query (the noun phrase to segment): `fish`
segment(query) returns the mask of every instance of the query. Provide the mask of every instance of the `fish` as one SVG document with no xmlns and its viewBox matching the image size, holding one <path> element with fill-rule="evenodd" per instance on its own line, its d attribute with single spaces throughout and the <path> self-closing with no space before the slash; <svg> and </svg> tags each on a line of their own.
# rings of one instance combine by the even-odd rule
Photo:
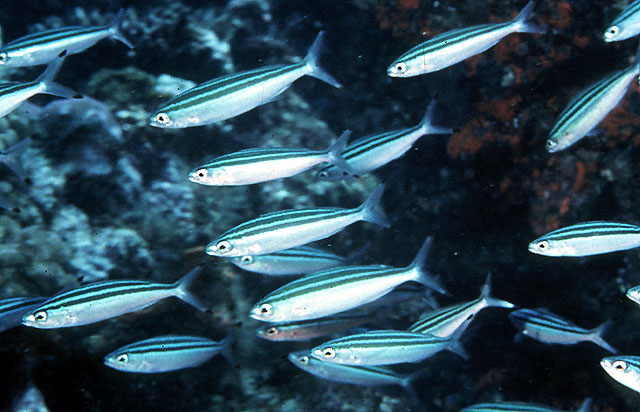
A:
<svg viewBox="0 0 640 412">
<path fill-rule="evenodd" d="M 230 258 L 230 262 L 240 268 L 247 271 L 270 276 L 299 275 L 308 274 L 335 267 L 344 266 L 355 260 L 364 253 L 368 249 L 370 245 L 366 245 L 352 256 L 346 258 L 324 250 L 307 246 L 300 246 L 275 252 L 270 254 L 252 256 L 248 255 Z"/>
<path fill-rule="evenodd" d="M 343 87 L 336 79 L 319 66 L 319 59 L 324 37 L 324 32 L 320 32 L 303 60 L 291 65 L 282 65 L 268 66 L 256 69 L 227 75 L 205 82 L 174 97 L 150 116 L 149 124 L 156 127 L 165 128 L 182 128 L 205 125 L 235 117 L 274 100 L 283 92 L 289 88 L 294 81 L 306 75 L 317 78 L 337 88 Z"/>
<path fill-rule="evenodd" d="M 425 270 L 426 258 L 433 242 L 430 236 L 424 243 L 412 263 L 404 268 L 395 268 L 383 265 L 339 267 L 316 273 L 289 283 L 267 295 L 252 307 L 249 314 L 254 319 L 266 322 L 288 322 L 315 319 L 346 311 L 376 300 L 390 292 L 397 286 L 409 281 L 413 281 L 444 292 L 443 287 Z"/>
<path fill-rule="evenodd" d="M 412 389 L 411 384 L 416 375 L 405 375 L 399 374 L 387 368 L 368 366 L 357 366 L 338 364 L 319 360 L 310 355 L 309 351 L 299 351 L 288 354 L 288 359 L 297 367 L 304 371 L 320 378 L 335 382 L 367 386 L 399 385 L 411 393 Z"/>
<path fill-rule="evenodd" d="M 133 343 L 120 348 L 105 356 L 104 361 L 105 365 L 120 371 L 135 373 L 161 373 L 199 366 L 219 353 L 228 356 L 231 340 L 231 335 L 219 342 L 203 337 L 169 335 L 156 337 Z"/>
<path fill-rule="evenodd" d="M 472 319 L 482 310 L 486 308 L 492 307 L 513 308 L 515 305 L 507 301 L 495 298 L 490 295 L 490 286 L 491 276 L 488 275 L 480 296 L 476 299 L 468 302 L 453 305 L 430 312 L 408 328 L 408 331 L 418 333 L 425 333 L 441 337 L 447 337 L 452 335 L 461 327 L 468 326 Z"/>
<path fill-rule="evenodd" d="M 24 315 L 41 305 L 48 298 L 40 297 L 14 297 L 0 300 L 0 332 L 22 325 L 22 319 Z"/>
<path fill-rule="evenodd" d="M 32 96 L 39 94 L 47 94 L 67 98 L 82 99 L 82 95 L 66 87 L 52 81 L 63 64 L 66 53 L 62 52 L 60 56 L 50 64 L 44 72 L 33 81 L 24 83 L 16 82 L 0 83 L 0 117 L 7 115 Z"/>
<path fill-rule="evenodd" d="M 327 318 L 293 322 L 268 324 L 258 328 L 256 332 L 257 336 L 266 340 L 275 341 L 307 341 L 319 337 L 336 333 L 356 327 L 374 321 L 374 317 L 368 314 L 346 314 Z"/>
<path fill-rule="evenodd" d="M 563 411 L 550 407 L 530 403 L 516 402 L 495 402 L 491 403 L 483 403 L 472 405 L 464 408 L 459 412 L 563 412 Z M 591 398 L 587 398 L 576 412 L 589 412 L 592 402 Z"/>
<path fill-rule="evenodd" d="M 487 50 L 495 45 L 503 38 L 513 33 L 532 33 L 541 34 L 545 32 L 547 28 L 527 21 L 532 16 L 536 0 L 531 0 L 513 20 L 501 23 L 494 23 L 479 25 L 448 31 L 422 43 L 414 47 L 396 59 L 387 69 L 387 74 L 391 77 L 412 77 L 441 70 Z"/>
<path fill-rule="evenodd" d="M 90 324 L 98 322 L 142 309 L 152 305 L 163 299 L 170 297 L 176 297 L 202 311 L 208 310 L 188 289 L 202 271 L 202 267 L 196 267 L 175 283 L 167 284 L 135 280 L 112 280 L 86 284 L 75 289 L 57 294 L 24 316 L 21 322 L 26 326 L 43 329 L 72 327 Z"/>
<path fill-rule="evenodd" d="M 625 40 L 637 36 L 640 32 L 640 0 L 635 0 L 628 5 L 612 22 L 607 28 L 603 35 L 604 42 L 613 42 Z"/>
<path fill-rule="evenodd" d="M 328 237 L 342 230 L 347 226 L 359 221 L 365 221 L 389 228 L 390 222 L 384 213 L 376 210 L 377 205 L 381 199 L 384 189 L 384 185 L 380 184 L 362 205 L 353 209 L 331 207 L 302 209 L 292 209 L 266 214 L 241 224 L 223 233 L 205 247 L 205 251 L 208 255 L 227 257 L 267 254 L 302 245 Z"/>
<path fill-rule="evenodd" d="M 521 309 L 511 312 L 509 317 L 515 327 L 521 330 L 521 334 L 525 335 L 542 342 L 569 345 L 587 341 L 594 343 L 599 346 L 612 353 L 617 353 L 617 350 L 605 341 L 601 336 L 610 324 L 610 322 L 606 322 L 599 326 L 591 330 L 585 329 L 559 316 L 552 313 L 546 309 L 539 308 L 537 309 Z"/>
<path fill-rule="evenodd" d="M 630 82 L 640 74 L 640 45 L 632 64 L 627 68 L 614 73 L 588 87 L 575 96 L 562 111 L 550 133 L 546 145 L 547 152 L 554 153 L 566 149 L 574 144 L 591 132 L 618 104 L 626 93 Z"/>
<path fill-rule="evenodd" d="M 590 221 L 555 230 L 536 239 L 528 245 L 528 250 L 533 253 L 553 257 L 581 257 L 608 253 L 640 247 L 640 227 L 632 224 L 598 221 Z"/>
<path fill-rule="evenodd" d="M 629 299 L 638 304 L 640 304 L 640 286 L 636 286 L 627 290 L 626 295 Z"/>
<path fill-rule="evenodd" d="M 614 379 L 623 385 L 639 393 L 640 393 L 640 356 L 619 355 L 621 356 L 615 356 L 603 358 L 600 363 L 601 367 Z"/>
<path fill-rule="evenodd" d="M 352 169 L 343 158 L 341 154 L 348 142 L 350 131 L 346 131 L 325 151 L 318 151 L 306 149 L 265 148 L 247 149 L 218 157 L 192 170 L 187 178 L 192 182 L 204 185 L 217 186 L 249 185 L 292 176 L 303 172 L 319 164 L 329 162 L 346 175 L 355 174 Z"/>
<path fill-rule="evenodd" d="M 449 350 L 467 360 L 468 356 L 459 341 L 457 335 L 447 338 L 443 338 L 426 334 L 392 330 L 379 330 L 366 332 L 335 339 L 317 346 L 311 350 L 311 355 L 317 359 L 328 362 L 351 365 L 357 365 L 372 366 L 419 362 L 443 350 Z"/>
<path fill-rule="evenodd" d="M 0 66 L 15 67 L 32 66 L 46 64 L 56 60 L 63 51 L 70 55 L 80 53 L 105 38 L 111 37 L 117 39 L 133 50 L 133 46 L 122 32 L 122 19 L 124 11 L 121 9 L 112 23 L 106 26 L 81 27 L 81 26 L 64 27 L 37 32 L 17 39 L 3 45 L 0 49 Z"/>
<path fill-rule="evenodd" d="M 340 169 L 335 165 L 326 166 L 318 171 L 317 176 L 320 180 L 336 181 L 350 175 L 361 176 L 387 164 L 405 154 L 419 138 L 425 135 L 444 134 L 453 133 L 452 129 L 433 125 L 432 121 L 436 103 L 433 99 L 428 107 L 422 120 L 417 126 L 370 136 L 363 137 L 349 144 L 342 152 L 342 156 L 350 168 L 350 173 Z"/>
</svg>

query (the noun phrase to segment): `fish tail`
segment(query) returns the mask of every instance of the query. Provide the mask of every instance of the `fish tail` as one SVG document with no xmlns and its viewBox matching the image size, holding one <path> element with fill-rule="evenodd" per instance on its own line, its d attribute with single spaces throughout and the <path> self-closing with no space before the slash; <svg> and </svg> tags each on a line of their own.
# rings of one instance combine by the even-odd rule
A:
<svg viewBox="0 0 640 412">
<path fill-rule="evenodd" d="M 491 296 L 491 273 L 489 273 L 486 280 L 481 293 L 481 298 L 486 302 L 488 307 L 496 307 L 511 308 L 515 307 L 515 305 L 507 301 L 500 299 Z"/>
<path fill-rule="evenodd" d="M 530 22 L 528 22 L 532 15 L 536 4 L 536 0 L 531 0 L 521 11 L 516 17 L 513 21 L 518 25 L 517 32 L 524 33 L 533 33 L 542 34 L 546 32 L 547 28 L 546 26 Z"/>
<path fill-rule="evenodd" d="M 592 400 L 592 398 L 586 398 L 583 402 L 580 408 L 579 408 L 577 412 L 589 412 L 591 408 Z"/>
<path fill-rule="evenodd" d="M 433 125 L 432 121 L 435 110 L 436 100 L 432 99 L 427 108 L 424 116 L 419 125 L 425 134 L 448 134 L 453 133 L 453 129 L 449 128 L 441 127 Z"/>
<path fill-rule="evenodd" d="M 356 173 L 354 169 L 348 164 L 342 155 L 342 153 L 347 145 L 352 130 L 345 130 L 341 135 L 331 146 L 327 151 L 328 155 L 328 160 L 334 165 L 338 168 L 344 173 L 348 175 L 355 175 Z"/>
<path fill-rule="evenodd" d="M 381 211 L 376 210 L 379 203 L 380 203 L 384 189 L 384 184 L 379 184 L 367 199 L 359 208 L 362 215 L 362 220 L 376 224 L 387 228 L 391 226 L 391 223 L 386 215 Z"/>
<path fill-rule="evenodd" d="M 37 77 L 35 81 L 38 82 L 43 82 L 51 81 L 55 78 L 59 71 L 67 55 L 67 50 L 63 50 L 47 67 L 44 72 Z"/>
<path fill-rule="evenodd" d="M 419 282 L 428 288 L 436 291 L 442 294 L 447 294 L 447 292 L 435 277 L 426 269 L 427 257 L 429 255 L 433 242 L 433 237 L 429 236 L 423 243 L 416 256 L 407 269 L 415 271 L 416 275 L 415 281 Z"/>
<path fill-rule="evenodd" d="M 53 81 L 53 80 L 58 73 L 67 55 L 67 50 L 62 51 L 56 59 L 49 64 L 45 70 L 36 80 L 36 82 L 44 83 L 45 89 L 42 93 L 65 98 L 81 99 L 83 96 L 75 91 L 65 86 L 63 86 Z"/>
<path fill-rule="evenodd" d="M 21 179 L 23 179 L 25 175 L 21 159 L 22 154 L 26 151 L 31 141 L 31 138 L 25 138 L 7 149 L 4 154 L 4 156 L 0 157 L 0 161 L 5 164 Z"/>
<path fill-rule="evenodd" d="M 221 348 L 220 353 L 227 361 L 231 366 L 235 366 L 236 364 L 231 348 L 232 345 L 235 338 L 235 333 L 230 333 L 220 342 Z"/>
<path fill-rule="evenodd" d="M 307 67 L 312 71 L 308 74 L 337 88 L 341 88 L 342 86 L 335 78 L 319 66 L 320 53 L 324 37 L 324 32 L 321 31 L 317 36 L 314 42 L 310 48 L 304 60 Z"/>
<path fill-rule="evenodd" d="M 448 346 L 447 344 L 446 349 L 456 354 L 466 360 L 469 360 L 469 355 L 464 347 L 460 341 L 462 335 L 466 328 L 460 328 L 450 336 Z"/>
<path fill-rule="evenodd" d="M 127 39 L 123 33 L 123 25 L 122 27 L 123 21 L 124 9 L 121 8 L 113 22 L 109 26 L 112 34 L 110 35 L 114 38 L 125 44 L 125 45 L 131 49 L 135 49 L 134 48 L 133 44 Z"/>
<path fill-rule="evenodd" d="M 202 266 L 197 266 L 190 271 L 180 279 L 174 283 L 174 296 L 193 306 L 199 310 L 205 312 L 208 310 L 205 305 L 188 290 L 203 270 Z"/>
<path fill-rule="evenodd" d="M 619 351 L 612 346 L 607 342 L 606 342 L 602 336 L 606 331 L 607 328 L 613 323 L 610 319 L 599 326 L 593 329 L 590 334 L 592 342 L 612 353 L 615 354 Z"/>
</svg>

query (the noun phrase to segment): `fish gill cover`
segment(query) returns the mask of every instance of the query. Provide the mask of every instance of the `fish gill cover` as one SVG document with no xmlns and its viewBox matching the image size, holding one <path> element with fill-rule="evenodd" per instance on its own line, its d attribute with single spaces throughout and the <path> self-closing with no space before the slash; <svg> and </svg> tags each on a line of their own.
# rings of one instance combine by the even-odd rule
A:
<svg viewBox="0 0 640 412">
<path fill-rule="evenodd" d="M 553 258 L 528 252 L 529 243 L 552 231 L 591 221 L 639 224 L 640 97 L 636 80 L 636 40 L 614 41 L 613 31 L 627 34 L 637 26 L 637 3 L 597 1 L 524 0 L 176 1 L 3 1 L 0 80 L 0 155 L 0 323 L 5 330 L 0 335 L 0 409 L 68 411 L 458 411 L 472 404 L 505 401 L 525 402 L 574 411 L 591 396 L 594 410 L 637 411 L 639 395 L 612 380 L 598 364 L 609 353 L 595 345 L 565 346 L 518 338 L 505 308 L 473 313 L 451 342 L 470 355 L 467 361 L 447 351 L 417 363 L 367 366 L 328 364 L 304 352 L 340 337 L 379 330 L 406 330 L 435 306 L 460 308 L 477 298 L 490 271 L 491 295 L 522 308 L 543 308 L 589 330 L 613 320 L 598 332 L 624 356 L 638 355 L 640 309 L 623 294 L 640 283 L 640 256 L 637 249 L 593 256 Z M 267 276 L 239 269 L 226 258 L 205 255 L 205 246 L 226 231 L 269 213 L 276 213 L 247 230 L 260 235 L 278 229 L 278 239 L 317 239 L 316 250 L 271 259 L 269 263 L 312 267 L 323 251 L 350 258 L 346 265 L 389 265 L 367 283 L 368 269 L 337 270 L 323 282 L 301 282 L 299 291 L 316 299 L 357 300 L 360 292 L 383 297 L 354 310 L 369 323 L 304 341 L 278 342 L 258 338 L 255 330 L 268 325 L 249 316 L 256 302 L 299 277 Z M 194 346 L 160 347 L 152 356 L 167 373 L 129 373 L 107 367 L 103 359 L 118 349 L 155 337 L 174 343 L 182 336 L 225 343 L 227 360 L 196 353 Z M 189 172 L 217 157 L 257 148 L 284 149 L 271 164 L 242 155 L 237 174 L 263 167 L 271 180 L 251 185 L 212 187 L 189 182 Z M 61 315 L 73 320 L 86 305 L 100 305 L 118 314 L 147 304 L 158 303 L 135 312 L 83 326 L 43 330 L 19 324 L 23 310 L 26 324 Z M 325 152 L 345 130 L 352 130 L 346 148 L 330 158 L 343 176 L 327 179 L 301 165 L 306 150 Z M 635 233 L 590 231 L 568 239 L 586 250 L 619 250 L 614 241 L 635 245 Z M 452 56 L 439 70 L 402 79 L 386 74 L 407 68 L 400 57 L 422 42 L 430 46 L 413 50 L 419 61 Z M 167 128 L 148 122 L 176 98 L 191 127 Z M 400 269 L 410 279 L 420 278 L 410 268 L 425 270 L 447 293 L 435 294 L 413 282 L 398 286 Z M 546 144 L 552 130 L 562 130 L 573 145 L 550 154 Z M 69 295 L 74 307 L 33 300 L 4 300 L 22 297 L 49 297 Z M 391 221 L 390 229 L 360 221 L 336 223 L 345 209 L 360 220 Z M 385 189 L 379 202 L 357 209 L 382 181 Z M 321 208 L 328 213 L 310 222 L 308 211 Z M 203 266 L 202 274 L 178 280 L 196 266 Z M 326 327 L 322 319 L 305 322 L 299 327 Z M 428 254 L 419 248 L 428 236 L 434 237 Z M 161 297 L 175 296 L 206 310 Z M 424 118 L 437 130 L 419 130 Z M 199 122 L 213 112 L 223 120 Z M 283 179 L 285 169 L 302 172 Z"/>
</svg>

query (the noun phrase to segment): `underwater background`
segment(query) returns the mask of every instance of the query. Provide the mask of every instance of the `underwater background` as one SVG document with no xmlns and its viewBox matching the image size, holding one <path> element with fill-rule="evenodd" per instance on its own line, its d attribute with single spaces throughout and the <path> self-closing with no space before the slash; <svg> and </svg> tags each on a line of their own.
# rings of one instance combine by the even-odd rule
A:
<svg viewBox="0 0 640 412">
<path fill-rule="evenodd" d="M 406 79 L 388 78 L 386 68 L 398 55 L 435 34 L 463 26 L 511 20 L 526 3 L 520 0 L 182 1 L 121 2 L 109 1 L 5 0 L 0 18 L 3 42 L 54 27 L 107 25 L 124 8 L 123 32 L 136 48 L 132 50 L 111 38 L 67 59 L 55 80 L 89 97 L 78 101 L 37 96 L 28 109 L 21 108 L 0 119 L 0 150 L 28 137 L 33 140 L 22 158 L 26 179 L 20 179 L 6 167 L 0 168 L 0 194 L 13 208 L 0 211 L 0 296 L 49 296 L 80 283 L 111 279 L 136 279 L 172 283 L 198 263 L 205 266 L 194 290 L 212 313 L 201 312 L 173 298 L 145 310 L 87 326 L 47 330 L 19 327 L 0 333 L 0 410 L 105 411 L 455 411 L 473 403 L 500 400 L 532 402 L 575 411 L 586 397 L 593 397 L 593 411 L 638 411 L 639 395 L 613 381 L 598 364 L 607 353 L 597 345 L 552 346 L 529 339 L 514 343 L 516 332 L 503 308 L 484 311 L 461 341 L 471 358 L 466 361 L 446 351 L 417 365 L 401 365 L 393 370 L 408 373 L 425 369 L 414 381 L 415 398 L 398 386 L 366 387 L 322 380 L 301 371 L 287 360 L 287 354 L 323 342 L 269 342 L 254 335 L 259 323 L 248 316 L 252 304 L 287 281 L 240 270 L 223 259 L 205 255 L 203 247 L 223 231 L 261 214 L 285 209 L 320 206 L 356 207 L 384 180 L 383 208 L 393 224 L 390 229 L 359 223 L 315 245 L 347 257 L 368 246 L 359 263 L 407 266 L 427 236 L 435 236 L 427 264 L 450 294 L 436 298 L 440 306 L 476 299 L 488 273 L 492 273 L 492 294 L 522 307 L 546 308 L 588 328 L 613 320 L 604 337 L 623 354 L 640 354 L 640 308 L 625 297 L 625 290 L 640 283 L 639 250 L 568 260 L 547 258 L 527 252 L 528 242 L 554 229 L 591 219 L 639 223 L 640 90 L 635 80 L 621 103 L 598 127 L 596 133 L 566 151 L 550 155 L 544 144 L 559 112 L 576 92 L 611 72 L 628 66 L 636 51 L 637 40 L 605 44 L 601 33 L 627 2 L 540 0 L 533 19 L 549 27 L 546 35 L 512 34 L 488 51 L 439 72 Z M 312 171 L 291 178 L 239 187 L 207 187 L 188 182 L 188 172 L 209 158 L 251 147 L 300 147 L 324 150 L 347 128 L 357 137 L 417 125 L 434 97 L 436 101 L 435 124 L 455 128 L 453 135 L 425 135 L 406 155 L 371 174 L 340 182 L 319 181 Z M 207 126 L 179 129 L 158 129 L 147 125 L 150 114 L 175 94 L 209 79 L 270 64 L 288 64 L 302 58 L 320 30 L 326 33 L 321 65 L 344 85 L 340 90 L 309 77 L 299 80 L 276 100 L 237 117 Z M 117 347 L 161 334 L 191 334 L 219 340 L 233 333 L 233 365 L 218 356 L 198 367 L 162 374 L 127 374 L 104 366 L 103 357 Z M 387 329 L 405 329 L 429 308 L 420 298 L 377 309 L 376 318 Z M 43 66 L 2 70 L 2 80 L 28 81 L 39 76 Z"/>
</svg>

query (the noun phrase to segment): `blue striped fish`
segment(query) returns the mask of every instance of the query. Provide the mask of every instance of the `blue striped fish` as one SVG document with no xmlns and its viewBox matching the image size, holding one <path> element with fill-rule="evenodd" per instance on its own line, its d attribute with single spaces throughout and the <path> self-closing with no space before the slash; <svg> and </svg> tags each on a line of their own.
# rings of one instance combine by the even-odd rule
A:
<svg viewBox="0 0 640 412">
<path fill-rule="evenodd" d="M 311 356 L 323 361 L 342 364 L 371 366 L 419 362 L 443 350 L 449 350 L 466 359 L 467 355 L 463 348 L 455 337 L 443 338 L 425 334 L 392 330 L 368 331 L 367 332 L 348 336 L 329 341 L 316 347 L 311 350 Z"/>
<path fill-rule="evenodd" d="M 311 47 L 306 57 L 298 63 L 287 65 L 268 66 L 261 68 L 228 75 L 205 82 L 176 96 L 155 112 L 150 119 L 150 125 L 165 128 L 182 128 L 209 124 L 231 118 L 246 112 L 256 107 L 273 101 L 280 94 L 290 87 L 293 82 L 307 74 L 339 88 L 341 84 L 319 66 L 319 59 L 324 33 L 320 32 Z"/>
<path fill-rule="evenodd" d="M 17 297 L 13 298 L 9 298 L 0 300 L 0 333 L 11 328 L 21 325 L 23 316 L 39 306 L 48 299 L 41 297 Z"/>
<path fill-rule="evenodd" d="M 605 358 L 601 360 L 601 366 L 611 377 L 623 385 L 639 393 L 640 393 L 640 356 L 625 356 L 619 355 Z"/>
<path fill-rule="evenodd" d="M 545 343 L 552 343 L 566 345 L 570 345 L 588 341 L 594 343 L 608 351 L 614 353 L 618 351 L 605 341 L 601 336 L 609 325 L 609 321 L 591 330 L 585 329 L 576 325 L 569 321 L 544 309 L 521 309 L 510 313 L 509 317 L 515 327 L 521 330 L 521 334 Z"/>
<path fill-rule="evenodd" d="M 325 151 L 318 151 L 306 149 L 262 148 L 242 150 L 234 153 L 224 155 L 214 159 L 192 170 L 189 175 L 189 180 L 195 183 L 214 186 L 248 185 L 292 176 L 303 172 L 321 163 L 331 163 L 339 170 L 347 174 L 354 174 L 350 166 L 346 163 L 341 154 L 348 142 L 350 131 L 346 131 Z"/>
<path fill-rule="evenodd" d="M 216 342 L 206 338 L 193 336 L 171 336 L 160 336 L 130 344 L 114 351 L 104 357 L 104 364 L 110 367 L 124 372 L 141 373 L 159 373 L 195 367 L 207 361 L 217 354 L 222 353 L 227 357 L 231 341 L 230 336 L 219 342 Z"/>
<path fill-rule="evenodd" d="M 435 107 L 435 100 L 433 100 L 428 107 L 421 123 L 416 126 L 402 130 L 398 130 L 361 138 L 349 144 L 342 152 L 342 156 L 351 169 L 348 173 L 333 165 L 322 168 L 317 175 L 321 180 L 340 180 L 349 174 L 356 175 L 362 175 L 383 166 L 405 154 L 419 138 L 425 135 L 442 134 L 449 134 L 453 130 L 449 128 L 439 127 L 432 124 L 432 120 Z"/>
<path fill-rule="evenodd" d="M 491 307 L 514 308 L 513 304 L 503 300 L 495 298 L 490 295 L 490 275 L 488 275 L 481 294 L 477 299 L 467 302 L 450 306 L 430 312 L 408 328 L 408 331 L 418 333 L 425 333 L 441 337 L 447 337 L 453 335 L 456 331 L 462 327 L 467 327 L 473 318 L 482 310 Z"/>
<path fill-rule="evenodd" d="M 559 257 L 574 257 L 587 256 L 607 253 L 635 248 L 640 246 L 640 227 L 629 224 L 600 221 L 593 221 L 578 224 L 553 231 L 531 242 L 527 248 L 530 252 L 546 256 Z"/>
<path fill-rule="evenodd" d="M 618 15 L 604 32 L 603 37 L 605 42 L 612 42 L 625 40 L 640 34 L 640 0 L 636 0 L 631 3 Z"/>
<path fill-rule="evenodd" d="M 626 93 L 630 82 L 640 74 L 640 46 L 630 67 L 614 73 L 588 87 L 572 99 L 561 113 L 550 133 L 546 146 L 547 151 L 552 153 L 564 150 L 580 140 L 595 128 L 619 103 Z"/>
<path fill-rule="evenodd" d="M 122 32 L 122 22 L 123 10 L 120 10 L 112 24 L 107 26 L 87 27 L 65 27 L 47 30 L 31 34 L 12 41 L 0 47 L 0 64 L 9 67 L 31 66 L 45 64 L 52 62 L 64 51 L 68 54 L 74 54 L 82 52 L 104 38 L 111 37 L 120 41 L 130 48 L 134 47 L 124 36 Z"/>
<path fill-rule="evenodd" d="M 433 239 L 428 238 L 422 246 L 413 262 L 405 268 L 395 268 L 383 265 L 367 266 L 346 266 L 316 273 L 283 286 L 265 297 L 253 306 L 249 314 L 254 319 L 267 322 L 288 322 L 320 318 L 355 308 L 375 300 L 385 295 L 401 284 L 410 281 L 418 282 L 444 292 L 442 288 L 432 276 L 425 269 L 426 258 Z"/>
<path fill-rule="evenodd" d="M 23 324 L 27 326 L 46 329 L 78 326 L 90 324 L 142 309 L 168 297 L 176 297 L 204 312 L 206 308 L 187 290 L 203 269 L 197 266 L 174 284 L 166 284 L 133 280 L 117 280 L 92 283 L 56 295 L 25 315 L 22 320 Z"/>
<path fill-rule="evenodd" d="M 448 31 L 414 47 L 395 60 L 387 69 L 387 74 L 392 77 L 410 77 L 441 70 L 487 50 L 492 47 L 503 38 L 512 33 L 544 33 L 546 29 L 535 24 L 528 22 L 533 12 L 535 0 L 531 0 L 513 20 L 504 23 L 486 24 Z"/>
<path fill-rule="evenodd" d="M 16 82 L 4 83 L 0 83 L 0 117 L 5 116 L 31 97 L 38 94 L 46 94 L 68 98 L 82 98 L 82 96 L 74 91 L 53 81 L 53 79 L 58 72 L 64 61 L 66 55 L 64 52 L 54 60 L 40 76 L 33 81 L 22 83 Z"/>
<path fill-rule="evenodd" d="M 288 354 L 288 359 L 296 366 L 302 370 L 315 376 L 331 381 L 357 385 L 370 386 L 397 385 L 401 386 L 412 393 L 411 383 L 416 375 L 401 375 L 389 369 L 380 367 L 343 365 L 319 360 L 310 355 L 309 351 L 300 351 Z"/>
<path fill-rule="evenodd" d="M 311 273 L 335 267 L 346 265 L 353 258 L 347 258 L 316 248 L 305 246 L 300 246 L 263 255 L 250 256 L 248 255 L 236 257 L 230 259 L 231 263 L 244 270 L 271 276 L 294 275 L 299 275 Z"/>
<path fill-rule="evenodd" d="M 353 328 L 374 321 L 374 317 L 367 314 L 346 314 L 327 318 L 283 323 L 277 323 L 269 324 L 259 327 L 256 332 L 257 336 L 266 340 L 275 341 L 307 341 L 319 337 L 329 335 Z"/>
<path fill-rule="evenodd" d="M 483 403 L 472 405 L 464 408 L 459 412 L 563 412 L 563 411 L 550 407 L 535 404 L 519 402 L 496 402 L 492 403 Z M 592 401 L 589 397 L 583 403 L 577 412 L 589 412 Z"/>
<path fill-rule="evenodd" d="M 331 208 L 294 209 L 266 214 L 237 226 L 224 233 L 206 246 L 206 253 L 210 255 L 228 257 L 266 254 L 298 246 L 328 237 L 340 231 L 349 225 L 359 221 L 366 221 L 389 228 L 390 223 L 385 215 L 375 210 L 383 194 L 384 187 L 381 183 L 361 206 L 353 209 Z"/>
</svg>

